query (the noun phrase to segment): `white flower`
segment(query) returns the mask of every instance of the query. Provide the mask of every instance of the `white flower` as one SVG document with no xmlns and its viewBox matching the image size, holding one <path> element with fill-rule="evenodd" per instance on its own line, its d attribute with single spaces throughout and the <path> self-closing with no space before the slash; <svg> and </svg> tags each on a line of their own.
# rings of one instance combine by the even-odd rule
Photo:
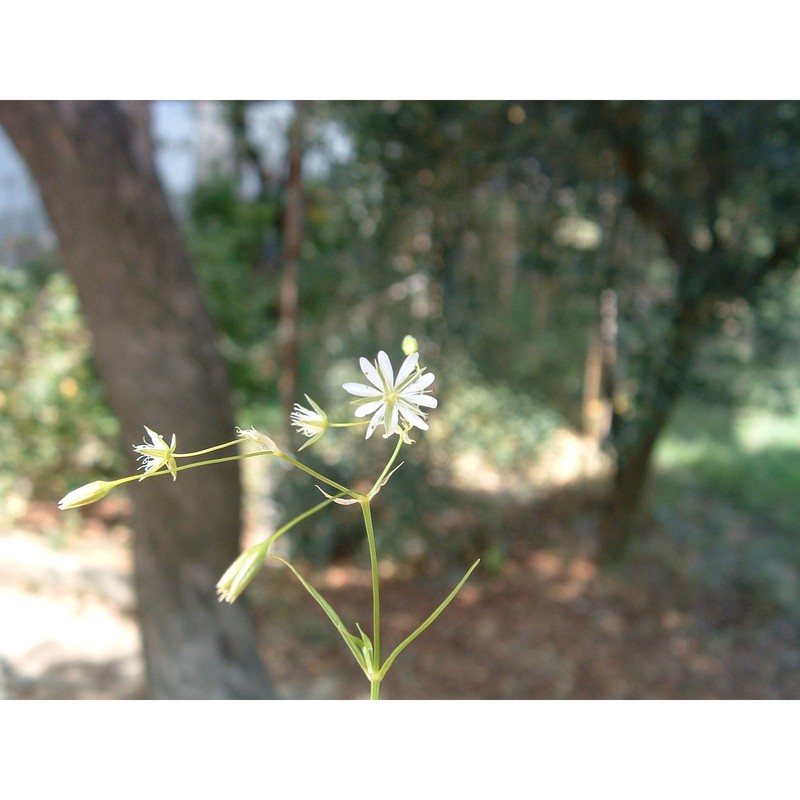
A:
<svg viewBox="0 0 800 800">
<path fill-rule="evenodd" d="M 262 450 L 273 453 L 274 455 L 281 456 L 282 452 L 271 438 L 265 434 L 258 431 L 254 428 L 243 429 L 236 427 L 237 435 L 241 438 L 252 440 L 259 444 Z"/>
<path fill-rule="evenodd" d="M 174 453 L 176 446 L 176 437 L 173 432 L 172 436 L 171 445 L 168 447 L 163 437 L 144 425 L 146 431 L 152 441 L 143 445 L 134 445 L 133 449 L 139 454 L 139 459 L 142 463 L 141 467 L 145 470 L 139 481 L 144 479 L 147 475 L 156 472 L 166 466 L 175 481 L 177 476 L 177 467 Z"/>
<path fill-rule="evenodd" d="M 323 436 L 329 426 L 327 415 L 306 393 L 305 397 L 314 410 L 309 409 L 299 404 L 294 404 L 294 410 L 290 415 L 292 425 L 298 429 L 300 433 L 307 437 L 311 437 L 309 441 L 299 448 L 300 451 L 313 444 Z"/>
<path fill-rule="evenodd" d="M 357 383 L 346 383 L 342 386 L 346 391 L 363 399 L 356 401 L 358 405 L 354 413 L 358 418 L 373 414 L 367 429 L 365 438 L 369 438 L 382 421 L 386 431 L 384 439 L 396 433 L 402 435 L 403 431 L 399 424 L 401 419 L 410 426 L 425 430 L 429 429 L 425 419 L 426 415 L 419 407 L 437 408 L 438 400 L 424 392 L 435 380 L 434 374 L 425 372 L 417 367 L 419 353 L 414 353 L 405 359 L 395 378 L 390 359 L 384 351 L 379 351 L 375 365 L 362 356 L 360 363 L 362 371 L 372 385 Z"/>
</svg>

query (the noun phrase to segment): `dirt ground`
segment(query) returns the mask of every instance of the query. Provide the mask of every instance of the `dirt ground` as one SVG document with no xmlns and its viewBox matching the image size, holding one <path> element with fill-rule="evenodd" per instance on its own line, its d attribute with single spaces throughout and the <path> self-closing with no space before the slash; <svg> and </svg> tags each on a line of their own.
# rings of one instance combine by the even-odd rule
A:
<svg viewBox="0 0 800 800">
<path fill-rule="evenodd" d="M 538 525 L 546 514 L 551 535 L 566 524 L 558 545 L 516 543 L 497 574 L 477 571 L 451 607 L 399 657 L 383 685 L 382 697 L 409 699 L 615 699 L 800 698 L 800 630 L 795 619 L 772 608 L 767 609 L 732 587 L 702 585 L 678 573 L 646 547 L 615 571 L 602 570 L 574 538 L 575 525 L 592 525 L 592 510 L 574 508 L 566 514 L 545 506 L 539 508 Z M 273 619 L 271 668 L 285 696 L 365 697 L 365 681 L 320 611 L 285 574 L 271 570 L 256 588 L 257 606 L 266 626 Z M 460 576 L 454 572 L 447 579 L 399 575 L 388 577 L 382 595 L 384 648 L 392 648 L 438 605 Z M 331 567 L 314 575 L 315 585 L 344 618 L 363 623 L 371 618 L 368 572 L 346 567 Z M 270 598 L 282 597 L 278 617 Z"/>
<path fill-rule="evenodd" d="M 577 491 L 511 510 L 502 521 L 507 534 L 504 556 L 487 558 L 446 612 L 398 658 L 383 685 L 382 698 L 391 699 L 800 698 L 800 626 L 791 614 L 761 601 L 736 583 L 697 578 L 714 568 L 696 564 L 699 557 L 657 523 L 623 566 L 611 571 L 598 568 L 591 553 L 598 506 L 591 496 Z M 8 698 L 139 698 L 144 694 L 142 664 L 131 581 L 130 532 L 123 521 L 88 515 L 80 526 L 64 533 L 58 513 L 48 506 L 34 505 L 0 536 L 0 696 Z M 265 568 L 247 591 L 261 628 L 263 653 L 281 699 L 364 698 L 369 685 L 320 609 L 287 571 L 276 565 Z M 445 574 L 404 573 L 384 564 L 382 590 L 384 656 L 440 603 L 460 577 L 460 567 Z M 371 627 L 371 597 L 368 570 L 339 564 L 320 570 L 298 565 L 350 626 Z M 460 529 L 471 520 L 452 520 Z"/>
</svg>

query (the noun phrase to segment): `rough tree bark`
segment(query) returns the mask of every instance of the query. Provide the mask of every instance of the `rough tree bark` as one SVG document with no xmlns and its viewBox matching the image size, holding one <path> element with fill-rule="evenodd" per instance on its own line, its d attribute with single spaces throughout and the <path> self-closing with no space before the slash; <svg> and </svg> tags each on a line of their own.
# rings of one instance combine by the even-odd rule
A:
<svg viewBox="0 0 800 800">
<path fill-rule="evenodd" d="M 105 102 L 37 101 L 0 103 L 0 121 L 30 168 L 57 236 L 63 265 L 77 287 L 84 315 L 93 335 L 95 360 L 127 448 L 143 439 L 143 423 L 166 436 L 176 432 L 181 450 L 192 450 L 231 439 L 234 422 L 225 368 L 215 348 L 213 328 L 184 243 L 155 170 L 145 104 Z M 219 605 L 215 598 L 215 582 L 238 553 L 240 528 L 240 488 L 236 464 L 183 472 L 176 482 L 161 478 L 134 485 L 135 577 L 150 694 L 158 698 L 271 698 L 271 685 L 257 651 L 256 630 L 246 604 Z"/>
</svg>

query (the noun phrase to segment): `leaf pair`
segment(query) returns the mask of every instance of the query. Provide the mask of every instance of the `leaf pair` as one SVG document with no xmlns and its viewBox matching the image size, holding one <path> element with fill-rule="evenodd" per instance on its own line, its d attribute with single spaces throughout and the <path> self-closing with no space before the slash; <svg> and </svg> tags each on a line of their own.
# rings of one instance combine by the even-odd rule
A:
<svg viewBox="0 0 800 800">
<path fill-rule="evenodd" d="M 382 666 L 373 664 L 373 647 L 370 640 L 357 623 L 356 626 L 360 634 L 360 638 L 350 633 L 336 612 L 315 588 L 308 583 L 291 563 L 277 556 L 270 554 L 269 558 L 274 558 L 289 568 L 324 611 L 341 635 L 356 660 L 370 681 L 382 681 L 397 656 L 415 639 L 430 626 L 452 601 L 479 563 L 480 559 L 475 562 L 448 596 L 420 626 L 397 646 Z"/>
</svg>

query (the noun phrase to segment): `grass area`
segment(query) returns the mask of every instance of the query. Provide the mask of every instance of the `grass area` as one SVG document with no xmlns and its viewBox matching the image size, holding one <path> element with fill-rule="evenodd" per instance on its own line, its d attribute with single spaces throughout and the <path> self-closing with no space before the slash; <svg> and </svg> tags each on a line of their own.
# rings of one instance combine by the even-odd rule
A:
<svg viewBox="0 0 800 800">
<path fill-rule="evenodd" d="M 681 406 L 657 453 L 655 487 L 660 517 L 676 538 L 691 544 L 697 556 L 694 568 L 709 583 L 736 586 L 754 599 L 774 604 L 800 617 L 800 424 L 800 412 L 788 415 L 755 408 L 732 413 L 693 402 Z"/>
<path fill-rule="evenodd" d="M 734 413 L 695 403 L 687 404 L 680 408 L 657 453 L 656 466 L 661 476 L 668 475 L 670 481 L 684 485 L 689 483 L 722 496 L 739 508 L 763 518 L 766 522 L 786 533 L 797 533 L 797 525 L 800 518 L 800 412 L 790 415 L 781 415 L 765 410 L 752 409 Z"/>
</svg>

